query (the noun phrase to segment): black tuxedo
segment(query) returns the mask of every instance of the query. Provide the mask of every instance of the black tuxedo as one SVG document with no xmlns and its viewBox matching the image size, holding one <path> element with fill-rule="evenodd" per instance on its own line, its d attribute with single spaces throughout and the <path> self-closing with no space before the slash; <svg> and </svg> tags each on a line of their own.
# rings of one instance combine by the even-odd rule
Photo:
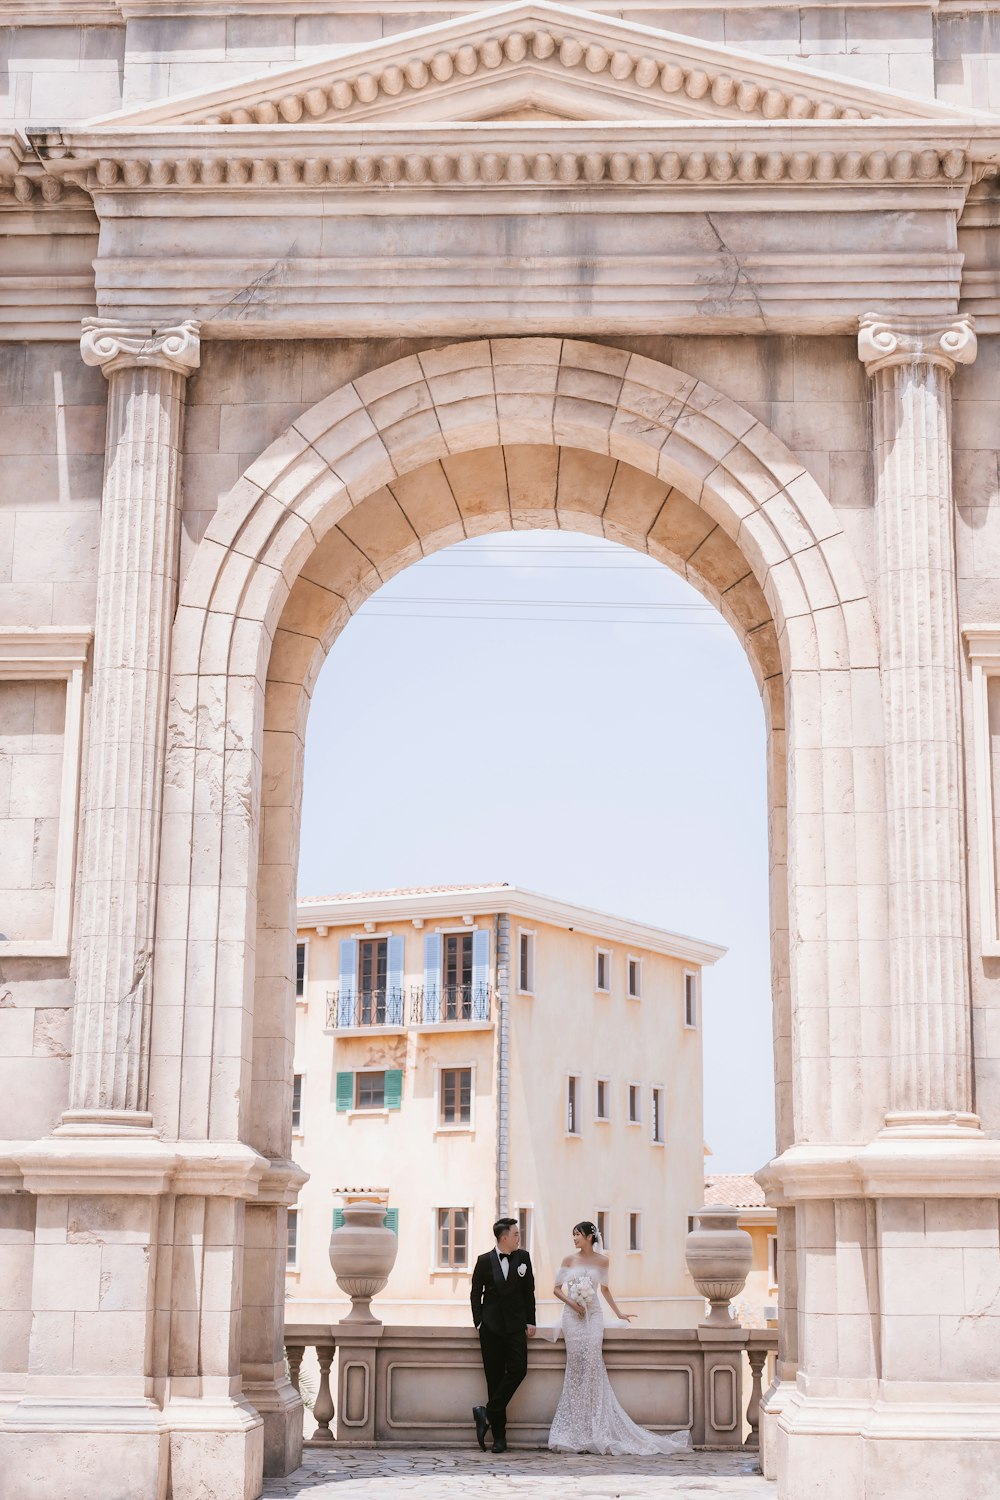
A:
<svg viewBox="0 0 1000 1500">
<path fill-rule="evenodd" d="M 527 1372 L 527 1327 L 535 1324 L 535 1288 L 530 1258 L 526 1251 L 518 1249 L 509 1254 L 508 1276 L 504 1278 L 498 1250 L 493 1250 L 479 1256 L 473 1272 L 471 1294 L 473 1321 L 479 1331 L 482 1357 L 489 1395 L 486 1409 L 495 1442 L 506 1440 L 506 1408 Z"/>
</svg>

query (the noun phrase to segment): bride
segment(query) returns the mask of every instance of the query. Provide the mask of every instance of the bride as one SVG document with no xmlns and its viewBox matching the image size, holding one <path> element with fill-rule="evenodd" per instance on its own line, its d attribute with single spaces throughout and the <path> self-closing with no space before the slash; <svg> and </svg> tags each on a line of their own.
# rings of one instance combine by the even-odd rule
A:
<svg viewBox="0 0 1000 1500">
<path fill-rule="evenodd" d="M 629 1417 L 614 1395 L 603 1360 L 604 1319 L 598 1293 L 602 1292 L 614 1316 L 629 1323 L 636 1315 L 621 1313 L 613 1297 L 608 1280 L 608 1258 L 600 1252 L 597 1228 L 591 1221 L 582 1221 L 572 1229 L 576 1252 L 566 1257 L 557 1272 L 554 1294 L 564 1305 L 561 1326 L 566 1345 L 566 1368 L 562 1392 L 548 1438 L 548 1449 L 563 1452 L 584 1452 L 596 1454 L 650 1456 L 689 1448 L 689 1432 L 660 1436 L 638 1426 Z"/>
</svg>

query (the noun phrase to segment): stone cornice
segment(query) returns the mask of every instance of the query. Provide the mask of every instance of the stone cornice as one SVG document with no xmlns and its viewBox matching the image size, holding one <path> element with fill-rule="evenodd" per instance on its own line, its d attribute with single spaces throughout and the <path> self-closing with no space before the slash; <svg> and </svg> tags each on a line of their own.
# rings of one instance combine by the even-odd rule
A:
<svg viewBox="0 0 1000 1500">
<path fill-rule="evenodd" d="M 951 375 L 959 364 L 971 364 L 976 358 L 977 342 L 972 317 L 966 314 L 951 320 L 931 320 L 922 317 L 892 314 L 887 317 L 872 313 L 862 316 L 858 338 L 858 355 L 870 375 L 891 366 L 926 364 L 941 366 Z"/>
<path fill-rule="evenodd" d="M 865 1146 L 812 1144 L 793 1146 L 756 1175 L 769 1198 L 777 1199 L 779 1207 L 801 1200 L 871 1197 L 954 1198 L 1000 1198 L 1000 1142 L 968 1129 L 923 1137 L 885 1132 Z"/>
<path fill-rule="evenodd" d="M 81 354 L 85 364 L 99 367 L 107 377 L 122 369 L 140 367 L 156 367 L 186 376 L 199 366 L 200 360 L 199 323 L 188 320 L 174 327 L 154 329 L 149 324 L 128 324 L 96 318 L 85 318 L 81 340 Z"/>
<path fill-rule="evenodd" d="M 907 122 L 798 122 L 794 125 L 747 122 L 737 129 L 722 122 L 561 123 L 457 125 L 262 127 L 192 127 L 31 131 L 30 138 L 50 177 L 82 187 L 87 193 L 168 191 L 273 192 L 308 189 L 429 188 L 433 190 L 514 186 L 523 190 L 623 186 L 647 188 L 799 186 L 813 182 L 826 188 L 948 187 L 972 182 L 973 162 L 991 164 L 1000 157 L 1000 129 Z"/>
<path fill-rule="evenodd" d="M 163 100 L 103 118 L 95 123 L 240 125 L 295 123 L 328 117 L 359 119 L 404 111 L 416 100 L 437 96 L 436 117 L 453 119 L 448 103 L 473 85 L 499 80 L 512 70 L 534 74 L 538 80 L 568 78 L 592 94 L 636 100 L 644 116 L 779 120 L 885 118 L 955 120 L 964 112 L 954 106 L 859 84 L 797 64 L 539 0 L 528 0 L 468 14 L 275 73 L 243 79 L 190 96 Z"/>
</svg>

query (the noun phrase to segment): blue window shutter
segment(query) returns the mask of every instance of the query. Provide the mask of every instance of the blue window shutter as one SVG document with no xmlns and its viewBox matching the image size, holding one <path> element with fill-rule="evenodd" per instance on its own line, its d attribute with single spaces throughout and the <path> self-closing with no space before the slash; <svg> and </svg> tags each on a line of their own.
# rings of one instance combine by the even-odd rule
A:
<svg viewBox="0 0 1000 1500">
<path fill-rule="evenodd" d="M 399 1212 L 398 1208 L 389 1208 L 386 1212 L 384 1220 L 385 1227 L 388 1227 L 398 1237 L 398 1222 Z"/>
<path fill-rule="evenodd" d="M 338 1027 L 350 1026 L 353 1018 L 355 997 L 357 984 L 357 942 L 353 939 L 345 939 L 340 942 L 339 994 L 338 1003 Z"/>
<path fill-rule="evenodd" d="M 336 1072 L 336 1110 L 340 1112 L 347 1111 L 353 1108 L 354 1100 L 354 1072 Z"/>
<path fill-rule="evenodd" d="M 384 1107 L 388 1110 L 401 1109 L 402 1097 L 403 1073 L 399 1069 L 385 1071 L 384 1092 Z"/>
<path fill-rule="evenodd" d="M 477 928 L 473 934 L 473 991 L 474 1013 L 479 1018 L 489 988 L 490 978 L 490 931 L 486 928 Z"/>
<path fill-rule="evenodd" d="M 333 1230 L 336 1230 L 344 1225 L 345 1221 L 345 1215 L 343 1209 L 339 1208 L 334 1208 L 333 1213 Z"/>
<path fill-rule="evenodd" d="M 442 952 L 442 942 L 441 933 L 425 933 L 424 946 L 424 1002 L 423 1019 L 427 1022 L 437 1022 L 440 1018 L 440 995 Z"/>
<path fill-rule="evenodd" d="M 405 939 L 401 936 L 389 936 L 387 944 L 387 979 L 386 1018 L 388 1025 L 402 1024 L 404 1018 L 403 1007 L 404 965 Z"/>
</svg>

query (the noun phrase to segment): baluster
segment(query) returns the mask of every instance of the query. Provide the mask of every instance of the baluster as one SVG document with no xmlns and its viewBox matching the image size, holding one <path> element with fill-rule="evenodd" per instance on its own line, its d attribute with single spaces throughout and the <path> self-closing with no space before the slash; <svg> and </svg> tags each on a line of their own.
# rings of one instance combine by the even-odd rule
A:
<svg viewBox="0 0 1000 1500">
<path fill-rule="evenodd" d="M 762 1372 L 768 1353 L 767 1349 L 748 1347 L 747 1351 L 752 1381 L 751 1391 L 746 1413 L 746 1417 L 750 1430 L 744 1445 L 748 1449 L 759 1449 L 759 1429 L 760 1405 L 762 1394 Z"/>
<path fill-rule="evenodd" d="M 302 1343 L 294 1343 L 286 1340 L 285 1349 L 290 1381 L 296 1391 L 300 1391 L 300 1371 L 306 1345 Z"/>
<path fill-rule="evenodd" d="M 310 1441 L 315 1444 L 332 1444 L 334 1439 L 330 1429 L 330 1424 L 335 1412 L 330 1383 L 330 1369 L 334 1352 L 334 1345 L 332 1341 L 321 1345 L 317 1343 L 316 1348 L 320 1372 L 319 1388 L 313 1410 L 317 1426 Z"/>
</svg>

